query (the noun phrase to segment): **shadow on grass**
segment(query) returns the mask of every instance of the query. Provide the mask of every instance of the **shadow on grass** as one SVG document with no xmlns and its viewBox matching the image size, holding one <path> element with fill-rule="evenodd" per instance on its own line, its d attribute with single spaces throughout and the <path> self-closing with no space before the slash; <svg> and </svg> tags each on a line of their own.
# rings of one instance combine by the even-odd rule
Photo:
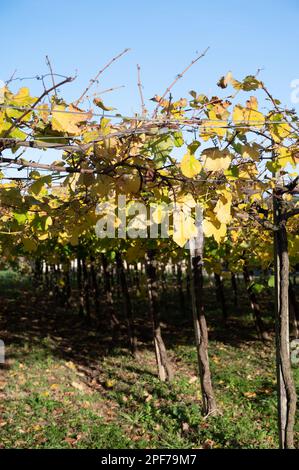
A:
<svg viewBox="0 0 299 470">
<path fill-rule="evenodd" d="M 40 292 L 30 285 L 28 279 L 0 276 L 0 304 L 1 308 L 0 319 L 0 325 L 1 337 L 9 347 L 11 359 L 21 360 L 35 345 L 43 347 L 45 351 L 62 359 L 70 360 L 85 368 L 97 370 L 101 368 L 101 362 L 104 357 L 122 356 L 126 353 L 128 344 L 124 319 L 122 319 L 121 327 L 117 345 L 113 345 L 105 303 L 100 305 L 100 315 L 89 324 L 76 313 L 76 309 L 68 310 L 60 305 L 58 299 L 49 297 L 47 292 Z M 239 310 L 245 312 L 243 316 L 237 317 L 228 295 L 227 304 L 228 310 L 231 314 L 225 326 L 221 319 L 221 312 L 216 300 L 211 293 L 211 288 L 206 285 L 205 290 L 206 313 L 210 332 L 210 340 L 217 340 L 235 347 L 239 346 L 249 341 L 256 341 L 257 337 L 248 310 L 247 300 L 241 296 Z M 177 346 L 189 346 L 194 344 L 194 339 L 190 301 L 185 293 L 185 309 L 181 312 L 179 298 L 174 286 L 169 285 L 168 293 L 161 294 L 160 307 L 163 335 L 167 348 L 172 350 L 174 355 Z M 133 303 L 135 314 L 135 324 L 140 350 L 153 350 L 152 341 L 152 327 L 146 315 L 145 299 L 133 299 Z M 22 353 L 18 352 L 14 357 L 14 345 L 22 346 Z M 140 367 L 138 372 L 149 374 L 149 372 Z"/>
</svg>

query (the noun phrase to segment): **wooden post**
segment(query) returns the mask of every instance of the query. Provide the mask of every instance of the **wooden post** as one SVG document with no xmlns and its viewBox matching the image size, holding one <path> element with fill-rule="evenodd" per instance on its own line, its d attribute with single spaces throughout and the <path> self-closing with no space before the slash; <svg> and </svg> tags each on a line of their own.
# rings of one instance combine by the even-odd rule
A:
<svg viewBox="0 0 299 470">
<path fill-rule="evenodd" d="M 288 247 L 285 212 L 283 208 L 281 191 L 276 187 L 273 191 L 273 201 L 274 223 L 275 227 L 274 234 L 274 255 L 275 277 L 275 305 L 276 327 L 276 356 L 277 376 L 278 398 L 278 423 L 280 448 L 285 449 L 294 448 L 294 428 L 296 409 L 296 391 L 293 379 L 291 367 L 289 345 L 289 264 Z"/>
<path fill-rule="evenodd" d="M 133 320 L 132 308 L 130 296 L 127 283 L 123 262 L 120 252 L 116 252 L 116 258 L 117 268 L 119 275 L 122 294 L 124 301 L 124 312 L 127 325 L 128 337 L 131 351 L 134 356 L 138 355 L 137 354 L 137 339 L 135 335 Z"/>
<path fill-rule="evenodd" d="M 173 377 L 173 370 L 170 363 L 162 336 L 158 307 L 158 285 L 157 280 L 155 252 L 154 250 L 148 250 L 146 262 L 147 279 L 149 302 L 149 309 L 153 330 L 153 338 L 155 350 L 156 360 L 159 377 L 161 381 L 171 381 Z"/>
<path fill-rule="evenodd" d="M 203 405 L 203 414 L 208 415 L 216 412 L 216 403 L 213 390 L 210 371 L 208 353 L 208 331 L 204 312 L 203 295 L 203 249 L 204 239 L 202 227 L 201 223 L 197 224 L 198 232 L 197 237 L 190 240 L 190 269 L 192 308 L 198 361 L 199 375 L 201 386 Z"/>
</svg>

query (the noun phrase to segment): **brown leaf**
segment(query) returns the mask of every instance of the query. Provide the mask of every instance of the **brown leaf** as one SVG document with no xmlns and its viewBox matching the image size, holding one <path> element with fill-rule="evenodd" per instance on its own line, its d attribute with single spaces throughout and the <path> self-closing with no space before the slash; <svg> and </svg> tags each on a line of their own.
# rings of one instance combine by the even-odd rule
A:
<svg viewBox="0 0 299 470">
<path fill-rule="evenodd" d="M 216 443 L 213 440 L 209 439 L 207 439 L 203 444 L 203 449 L 212 449 L 214 444 Z"/>
<path fill-rule="evenodd" d="M 197 376 L 192 376 L 189 380 L 188 382 L 191 384 L 197 382 L 198 378 Z"/>
<path fill-rule="evenodd" d="M 244 392 L 243 395 L 248 398 L 255 398 L 257 396 L 255 392 Z"/>
<path fill-rule="evenodd" d="M 71 384 L 73 387 L 82 392 L 86 392 L 87 387 L 82 383 L 77 382 L 73 381 Z"/>
<path fill-rule="evenodd" d="M 189 424 L 187 422 L 183 422 L 185 423 L 182 423 L 182 430 L 184 433 L 188 433 L 190 429 Z"/>
</svg>

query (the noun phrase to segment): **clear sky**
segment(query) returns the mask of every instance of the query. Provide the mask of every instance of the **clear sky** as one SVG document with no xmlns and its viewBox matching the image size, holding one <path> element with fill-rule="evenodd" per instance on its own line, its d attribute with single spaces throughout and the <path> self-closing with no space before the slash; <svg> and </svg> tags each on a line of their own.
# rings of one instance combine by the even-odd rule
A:
<svg viewBox="0 0 299 470">
<path fill-rule="evenodd" d="M 77 75 L 76 81 L 65 86 L 61 93 L 69 101 L 75 100 L 85 88 L 89 81 L 106 62 L 128 46 L 132 50 L 104 73 L 98 86 L 93 88 L 94 92 L 121 85 L 125 87 L 103 96 L 105 104 L 116 107 L 123 115 L 141 111 L 138 93 L 136 63 L 140 63 L 145 97 L 146 101 L 155 94 L 161 95 L 177 74 L 201 51 L 209 46 L 210 50 L 204 58 L 194 65 L 173 90 L 174 99 L 186 95 L 191 88 L 209 95 L 221 92 L 215 83 L 230 69 L 238 80 L 248 74 L 255 74 L 258 68 L 263 69 L 259 77 L 265 82 L 271 92 L 287 106 L 292 107 L 290 82 L 299 78 L 298 48 L 299 42 L 299 0 L 254 0 L 248 1 L 226 0 L 168 0 L 162 1 L 108 0 L 0 0 L 1 22 L 0 34 L 1 48 L 0 79 L 6 81 L 17 68 L 16 77 L 26 77 L 49 72 L 44 58 L 49 55 L 54 71 L 64 75 Z M 13 83 L 13 87 L 30 86 L 34 95 L 42 90 L 41 83 L 34 80 Z M 32 150 L 31 155 L 47 162 L 53 155 Z"/>
<path fill-rule="evenodd" d="M 16 76 L 30 76 L 47 72 L 45 54 L 49 55 L 55 72 L 67 75 L 78 72 L 78 78 L 74 83 L 65 86 L 63 93 L 70 99 L 76 99 L 91 77 L 111 58 L 126 47 L 131 47 L 131 52 L 110 68 L 102 78 L 98 90 L 113 86 L 124 85 L 126 87 L 105 96 L 107 103 L 118 107 L 123 114 L 139 110 L 139 99 L 136 81 L 136 63 L 141 65 L 145 99 L 151 98 L 155 93 L 161 94 L 174 77 L 189 63 L 196 53 L 210 46 L 207 56 L 195 65 L 172 91 L 178 97 L 186 95 L 191 88 L 208 93 L 219 91 L 215 85 L 220 76 L 231 70 L 238 79 L 260 68 L 264 68 L 260 76 L 275 95 L 290 107 L 291 81 L 299 77 L 298 49 L 299 41 L 299 0 L 254 0 L 248 1 L 224 0 L 172 0 L 160 1 L 114 0 L 110 1 L 92 0 L 0 0 L 1 24 L 0 32 L 1 52 L 0 79 L 5 80 L 17 69 Z M 32 88 L 41 84 L 32 82 Z M 14 86 L 21 86 L 17 81 Z"/>
</svg>

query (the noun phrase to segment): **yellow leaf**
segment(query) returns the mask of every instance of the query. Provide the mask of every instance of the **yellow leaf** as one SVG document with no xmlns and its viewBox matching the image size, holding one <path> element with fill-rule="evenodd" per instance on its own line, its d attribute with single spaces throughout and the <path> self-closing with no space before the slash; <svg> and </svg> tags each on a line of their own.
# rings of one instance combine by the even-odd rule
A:
<svg viewBox="0 0 299 470">
<path fill-rule="evenodd" d="M 152 213 L 152 218 L 155 224 L 161 224 L 161 223 L 165 217 L 167 212 L 166 211 L 165 206 L 162 204 L 158 204 L 155 208 L 155 209 Z"/>
<path fill-rule="evenodd" d="M 233 110 L 232 117 L 234 124 L 237 124 L 242 123 L 244 118 L 243 113 L 243 107 L 240 105 L 236 105 Z"/>
<path fill-rule="evenodd" d="M 208 140 L 211 137 L 216 135 L 220 138 L 222 138 L 226 135 L 227 129 L 224 127 L 227 126 L 227 121 L 222 119 L 218 119 L 216 113 L 214 109 L 212 109 L 209 113 L 209 120 L 204 121 L 201 127 L 200 135 L 204 140 Z"/>
<path fill-rule="evenodd" d="M 238 231 L 234 230 L 233 229 L 230 233 L 231 238 L 234 243 L 238 240 L 240 233 Z"/>
<path fill-rule="evenodd" d="M 35 431 L 38 431 L 42 429 L 42 426 L 38 424 L 36 425 L 34 425 L 32 429 Z"/>
<path fill-rule="evenodd" d="M 183 247 L 184 247 L 188 240 L 188 238 L 186 238 L 183 232 L 179 231 L 175 231 L 173 234 L 173 238 L 174 242 L 182 248 Z"/>
<path fill-rule="evenodd" d="M 282 197 L 284 201 L 285 200 L 289 202 L 292 201 L 293 197 L 293 195 L 285 193 L 285 195 L 284 193 Z"/>
<path fill-rule="evenodd" d="M 213 361 L 214 362 L 217 364 L 221 363 L 220 362 L 220 361 L 219 357 L 215 356 L 211 356 L 213 357 L 211 358 Z"/>
<path fill-rule="evenodd" d="M 219 222 L 223 224 L 227 224 L 231 221 L 232 217 L 231 212 L 231 198 L 230 196 L 230 200 L 226 199 L 225 196 L 221 196 L 217 202 L 216 207 L 215 205 L 214 211 Z"/>
<path fill-rule="evenodd" d="M 289 124 L 286 122 L 281 122 L 283 119 L 283 115 L 278 113 L 279 114 L 273 114 L 269 117 L 269 121 L 274 122 L 269 125 L 269 129 L 272 137 L 276 143 L 280 143 L 283 140 L 288 137 L 291 132 L 291 128 Z"/>
<path fill-rule="evenodd" d="M 240 105 L 235 105 L 233 112 L 232 117 L 234 124 L 243 124 L 250 125 L 254 127 L 260 128 L 264 125 L 265 119 L 264 115 L 257 110 L 258 106 L 257 101 L 255 97 L 250 97 L 250 100 L 247 101 L 246 109 Z"/>
<path fill-rule="evenodd" d="M 45 221 L 45 230 L 47 230 L 49 226 L 53 225 L 53 221 L 51 216 L 48 216 Z"/>
<path fill-rule="evenodd" d="M 260 192 L 256 192 L 258 193 L 255 193 L 251 195 L 250 194 L 249 200 L 252 202 L 259 200 L 262 200 L 262 196 L 261 196 Z M 262 218 L 263 218 L 263 214 L 259 214 L 259 217 Z"/>
<path fill-rule="evenodd" d="M 29 105 L 32 103 L 36 100 L 35 98 L 30 96 L 30 93 L 28 88 L 27 87 L 24 87 L 20 88 L 17 94 L 13 95 L 10 99 L 10 103 L 15 106 L 24 106 Z"/>
<path fill-rule="evenodd" d="M 258 102 L 256 97 L 255 96 L 251 96 L 249 100 L 247 100 L 246 105 L 247 103 L 247 108 L 253 110 L 257 110 L 258 108 Z"/>
<path fill-rule="evenodd" d="M 92 116 L 92 112 L 83 112 L 79 109 L 71 105 L 70 105 L 67 110 L 65 105 L 55 105 L 52 112 L 52 129 L 61 132 L 66 132 L 70 134 L 75 134 L 80 133 L 80 129 L 79 124 L 88 120 Z"/>
<path fill-rule="evenodd" d="M 247 124 L 253 125 L 253 126 L 258 128 L 263 127 L 265 120 L 265 118 L 263 114 L 258 111 L 257 112 L 258 107 L 258 103 L 256 97 L 252 96 L 251 95 L 250 100 L 247 101 L 247 105 L 245 109 L 244 110 L 244 118 Z"/>
<path fill-rule="evenodd" d="M 205 236 L 209 237 L 213 236 L 215 240 L 219 243 L 225 237 L 227 229 L 226 225 L 219 222 L 218 220 L 214 219 L 204 219 L 203 222 L 203 231 Z"/>
<path fill-rule="evenodd" d="M 43 122 L 45 123 L 49 120 L 48 119 L 50 113 L 49 108 L 47 104 L 41 104 L 43 105 L 39 105 L 37 108 L 40 112 L 40 116 Z"/>
<path fill-rule="evenodd" d="M 196 205 L 196 203 L 192 194 L 188 193 L 186 194 L 179 194 L 176 199 L 178 203 L 183 204 L 188 207 L 190 208 L 194 208 Z"/>
<path fill-rule="evenodd" d="M 48 239 L 49 235 L 48 233 L 41 233 L 43 234 L 38 234 L 38 239 L 42 241 Z"/>
<path fill-rule="evenodd" d="M 107 388 L 113 388 L 116 383 L 116 380 L 112 379 L 107 379 L 105 382 L 106 389 Z"/>
<path fill-rule="evenodd" d="M 192 178 L 200 173 L 202 166 L 192 153 L 188 152 L 189 153 L 186 153 L 182 159 L 181 164 L 181 170 L 184 176 L 189 177 L 187 178 Z"/>
<path fill-rule="evenodd" d="M 281 168 L 285 167 L 288 163 L 292 165 L 294 168 L 296 165 L 296 163 L 292 153 L 289 148 L 284 147 L 280 147 L 278 151 L 278 157 L 277 157 L 279 165 Z"/>
<path fill-rule="evenodd" d="M 255 164 L 253 163 L 247 163 L 241 166 L 239 170 L 239 178 L 242 179 L 251 179 L 255 177 L 257 173 L 258 172 Z"/>
<path fill-rule="evenodd" d="M 203 160 L 203 164 L 204 168 L 208 171 L 214 171 L 227 170 L 230 165 L 232 157 L 228 150 L 221 150 L 215 146 L 211 148 L 205 149 L 202 153 Z"/>
<path fill-rule="evenodd" d="M 190 216 L 186 214 L 182 209 L 174 214 L 174 225 L 173 240 L 181 247 L 183 247 L 189 239 L 197 236 L 197 228 L 194 219 Z"/>
<path fill-rule="evenodd" d="M 4 96 L 5 98 L 5 92 L 7 92 L 7 87 L 5 86 L 1 87 L 0 88 L 0 104 L 4 103 L 5 99 Z"/>
</svg>

